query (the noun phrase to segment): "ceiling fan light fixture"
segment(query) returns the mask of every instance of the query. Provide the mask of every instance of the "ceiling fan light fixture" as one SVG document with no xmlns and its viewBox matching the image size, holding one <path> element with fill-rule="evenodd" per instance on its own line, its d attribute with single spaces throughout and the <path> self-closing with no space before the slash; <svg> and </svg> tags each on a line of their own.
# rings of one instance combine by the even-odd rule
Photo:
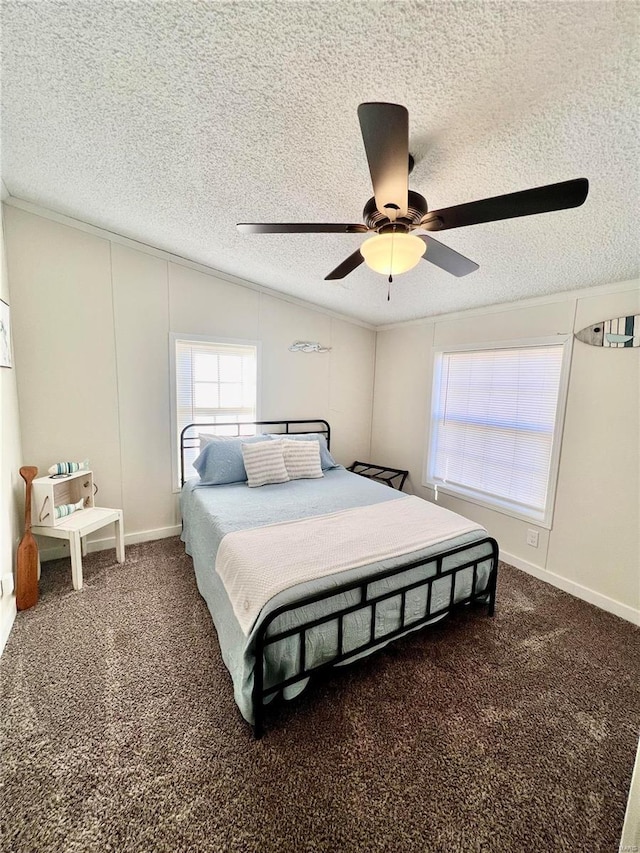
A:
<svg viewBox="0 0 640 853">
<path fill-rule="evenodd" d="M 407 234 L 390 232 L 372 237 L 364 241 L 359 249 L 368 267 L 381 274 L 395 276 L 405 272 L 416 266 L 425 253 L 427 247 L 425 242 L 417 236 Z"/>
</svg>

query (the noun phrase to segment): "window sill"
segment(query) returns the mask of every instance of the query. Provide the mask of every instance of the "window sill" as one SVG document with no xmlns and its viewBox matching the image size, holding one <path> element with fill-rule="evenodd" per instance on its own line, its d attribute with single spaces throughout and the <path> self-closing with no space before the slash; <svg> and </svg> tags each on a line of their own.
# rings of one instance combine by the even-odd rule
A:
<svg viewBox="0 0 640 853">
<path fill-rule="evenodd" d="M 437 483 L 437 491 L 449 497 L 464 501 L 518 520 L 543 529 L 550 530 L 552 527 L 552 519 L 547 517 L 533 514 L 529 515 L 523 512 L 519 512 L 514 508 L 498 503 L 483 499 L 478 496 L 460 491 Z M 435 487 L 434 483 L 422 482 L 423 487 L 435 494 Z"/>
</svg>

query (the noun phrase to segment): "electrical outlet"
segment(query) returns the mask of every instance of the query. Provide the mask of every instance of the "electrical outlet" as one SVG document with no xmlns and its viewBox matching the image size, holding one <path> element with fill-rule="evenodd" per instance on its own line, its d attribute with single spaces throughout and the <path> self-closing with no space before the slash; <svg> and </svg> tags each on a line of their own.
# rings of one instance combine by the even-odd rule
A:
<svg viewBox="0 0 640 853">
<path fill-rule="evenodd" d="M 532 529 L 527 529 L 527 544 L 533 547 L 538 547 L 539 541 L 539 532 Z"/>
</svg>

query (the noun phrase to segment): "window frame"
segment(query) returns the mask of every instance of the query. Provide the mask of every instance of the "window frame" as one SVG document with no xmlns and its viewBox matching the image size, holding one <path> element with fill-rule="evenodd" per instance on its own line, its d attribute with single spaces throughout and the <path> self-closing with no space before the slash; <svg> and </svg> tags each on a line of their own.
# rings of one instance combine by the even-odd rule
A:
<svg viewBox="0 0 640 853">
<path fill-rule="evenodd" d="M 432 347 L 432 372 L 431 395 L 427 417 L 427 438 L 425 460 L 423 468 L 422 485 L 432 491 L 460 499 L 545 529 L 551 529 L 553 522 L 567 402 L 573 346 L 573 336 L 570 332 L 557 335 L 501 341 L 488 341 L 471 344 L 456 344 L 440 345 Z M 472 489 L 442 484 L 430 476 L 436 434 L 433 407 L 438 397 L 440 380 L 438 362 L 440 356 L 447 353 L 477 352 L 549 346 L 562 345 L 563 349 L 558 390 L 558 396 L 550 459 L 546 506 L 541 514 L 519 510 L 508 500 L 484 498 Z"/>
<path fill-rule="evenodd" d="M 256 406 L 255 421 L 261 420 L 261 341 L 187 333 L 169 332 L 170 393 L 171 445 L 172 473 L 172 492 L 176 494 L 181 492 L 179 459 L 180 449 L 179 442 L 180 438 L 177 426 L 177 387 L 176 364 L 176 345 L 177 341 L 200 343 L 239 346 L 254 347 L 256 351 Z"/>
</svg>

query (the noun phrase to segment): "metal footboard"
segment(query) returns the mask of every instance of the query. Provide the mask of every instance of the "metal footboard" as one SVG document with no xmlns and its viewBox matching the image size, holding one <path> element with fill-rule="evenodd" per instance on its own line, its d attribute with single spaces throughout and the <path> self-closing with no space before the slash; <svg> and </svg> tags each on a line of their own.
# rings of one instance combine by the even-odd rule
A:
<svg viewBox="0 0 640 853">
<path fill-rule="evenodd" d="M 278 693 L 287 687 L 311 677 L 376 647 L 394 640 L 406 633 L 426 626 L 435 619 L 471 603 L 481 601 L 487 604 L 489 616 L 494 616 L 498 560 L 498 546 L 495 539 L 488 537 L 481 540 L 451 549 L 438 554 L 362 578 L 282 606 L 269 613 L 260 624 L 255 637 L 255 664 L 252 698 L 254 718 L 254 736 L 259 739 L 264 732 L 265 699 Z M 264 680 L 266 652 L 272 644 L 293 636 L 299 636 L 299 666 L 295 674 L 265 687 Z M 285 613 L 353 591 L 359 591 L 359 599 L 356 603 L 269 635 L 269 629 L 277 618 Z M 337 621 L 337 643 L 335 656 L 315 666 L 308 667 L 306 659 L 306 633 L 315 627 Z M 370 611 L 370 628 L 368 641 L 344 651 L 344 618 L 359 611 Z M 381 602 L 400 597 L 400 618 L 398 628 L 380 633 L 376 629 L 376 609 Z M 420 567 L 433 571 L 434 563 L 436 572 L 379 594 L 370 594 L 370 587 L 381 581 Z M 424 587 L 427 591 L 425 612 L 421 618 L 408 621 L 406 611 L 407 594 Z M 445 607 L 431 612 L 432 590 L 434 583 L 451 576 L 450 600 Z M 469 568 L 473 570 L 470 594 L 456 601 L 456 576 Z M 486 553 L 468 560 L 453 568 L 444 569 L 443 564 L 449 557 L 484 547 Z M 481 590 L 477 592 L 478 566 L 491 560 L 488 582 Z"/>
</svg>

